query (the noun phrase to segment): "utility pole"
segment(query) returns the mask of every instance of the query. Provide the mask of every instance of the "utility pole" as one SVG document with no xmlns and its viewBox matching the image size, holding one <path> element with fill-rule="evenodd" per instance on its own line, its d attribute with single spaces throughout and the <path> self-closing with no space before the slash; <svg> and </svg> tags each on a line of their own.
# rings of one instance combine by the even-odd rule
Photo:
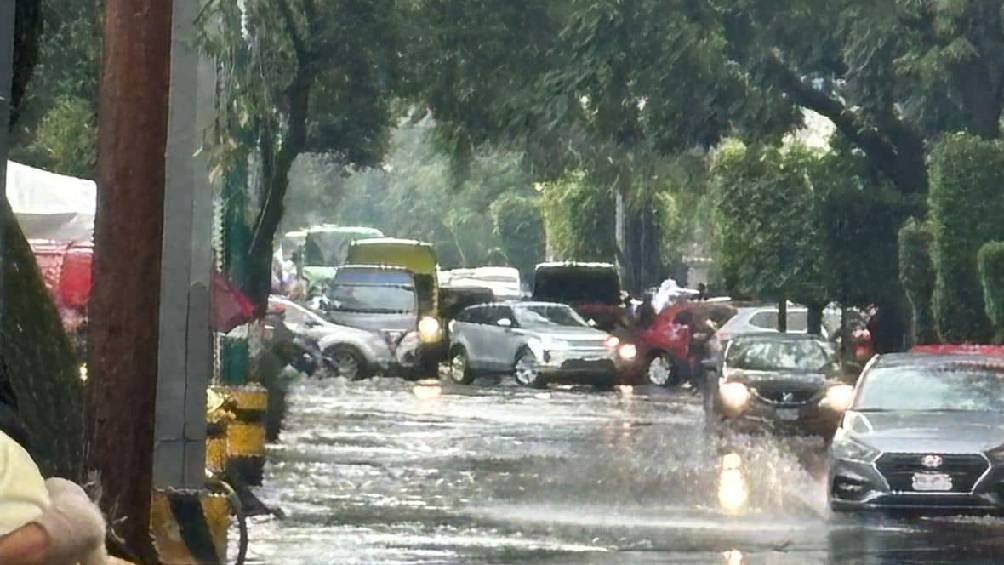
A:
<svg viewBox="0 0 1004 565">
<path fill-rule="evenodd" d="M 92 409 L 91 462 L 101 475 L 104 509 L 130 549 L 145 562 L 158 562 L 150 537 L 152 477 L 157 378 L 166 143 L 168 135 L 168 105 L 173 1 L 169 0 L 105 0 L 104 37 L 99 116 L 98 183 L 93 290 L 90 307 L 90 367 L 93 374 L 89 389 Z"/>
</svg>

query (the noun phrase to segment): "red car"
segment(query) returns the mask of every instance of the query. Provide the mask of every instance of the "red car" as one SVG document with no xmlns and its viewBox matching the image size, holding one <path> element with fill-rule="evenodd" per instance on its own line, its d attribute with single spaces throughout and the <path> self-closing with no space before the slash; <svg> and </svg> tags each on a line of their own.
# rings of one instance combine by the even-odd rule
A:
<svg viewBox="0 0 1004 565">
<path fill-rule="evenodd" d="M 667 307 L 648 324 L 642 324 L 629 339 L 636 344 L 645 382 L 661 386 L 669 386 L 681 384 L 699 373 L 700 363 L 706 356 L 706 342 L 716 330 L 736 314 L 737 308 L 725 303 L 681 302 Z"/>
</svg>

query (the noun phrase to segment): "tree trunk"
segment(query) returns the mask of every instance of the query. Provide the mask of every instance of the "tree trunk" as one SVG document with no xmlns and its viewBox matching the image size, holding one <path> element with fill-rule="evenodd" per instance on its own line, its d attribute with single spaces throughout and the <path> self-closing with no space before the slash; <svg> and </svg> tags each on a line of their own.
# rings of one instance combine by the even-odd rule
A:
<svg viewBox="0 0 1004 565">
<path fill-rule="evenodd" d="M 154 429 L 166 142 L 167 132 L 172 2 L 165 0 L 106 0 L 102 78 L 101 82 L 97 212 L 95 235 L 94 289 L 91 301 L 90 352 L 93 380 L 90 389 L 94 415 L 92 435 L 92 463 L 100 473 L 105 496 L 101 505 L 133 552 L 148 562 L 158 561 L 149 534 Z"/>
<path fill-rule="evenodd" d="M 782 293 L 779 301 L 778 302 L 778 331 L 781 333 L 786 333 L 788 328 L 787 327 L 788 316 L 787 315 L 787 294 Z"/>
<path fill-rule="evenodd" d="M 807 334 L 822 335 L 822 328 L 823 316 L 825 305 L 823 304 L 807 304 Z"/>
</svg>

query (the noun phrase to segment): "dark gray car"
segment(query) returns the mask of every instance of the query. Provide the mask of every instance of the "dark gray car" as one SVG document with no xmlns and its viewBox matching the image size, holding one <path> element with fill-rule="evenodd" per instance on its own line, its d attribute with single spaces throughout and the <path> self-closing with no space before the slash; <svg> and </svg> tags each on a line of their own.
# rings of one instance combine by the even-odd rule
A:
<svg viewBox="0 0 1004 565">
<path fill-rule="evenodd" d="M 818 335 L 766 333 L 740 336 L 732 340 L 726 350 L 720 373 L 711 375 L 709 385 L 705 387 L 706 405 L 711 417 L 725 419 L 733 429 L 767 431 L 831 437 L 839 422 L 843 407 L 832 399 L 837 395 L 849 396 L 852 389 L 840 380 L 841 372 L 832 348 Z"/>
<path fill-rule="evenodd" d="M 893 510 L 1004 511 L 1004 361 L 975 356 L 908 354 L 882 356 L 867 367 L 858 385 L 852 404 L 835 436 L 830 455 L 829 498 L 831 507 L 836 511 L 889 509 Z"/>
</svg>

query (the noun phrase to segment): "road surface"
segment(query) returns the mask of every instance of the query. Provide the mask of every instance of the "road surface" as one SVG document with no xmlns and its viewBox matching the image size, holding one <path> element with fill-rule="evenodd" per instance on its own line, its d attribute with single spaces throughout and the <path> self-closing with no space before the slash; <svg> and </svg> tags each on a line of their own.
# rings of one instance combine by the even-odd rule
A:
<svg viewBox="0 0 1004 565">
<path fill-rule="evenodd" d="M 285 518 L 256 518 L 251 522 L 249 562 L 287 564 L 398 563 L 579 563 L 800 564 L 1004 563 L 1004 522 L 993 519 L 855 520 L 831 517 L 826 509 L 821 448 L 811 441 L 735 438 L 707 441 L 699 399 L 690 393 L 640 387 L 601 392 L 585 387 L 539 391 L 520 388 L 510 381 L 477 383 L 468 387 L 380 378 L 362 382 L 304 380 L 292 389 L 290 416 L 280 442 L 269 447 L 270 462 L 261 498 L 285 512 Z"/>
</svg>

